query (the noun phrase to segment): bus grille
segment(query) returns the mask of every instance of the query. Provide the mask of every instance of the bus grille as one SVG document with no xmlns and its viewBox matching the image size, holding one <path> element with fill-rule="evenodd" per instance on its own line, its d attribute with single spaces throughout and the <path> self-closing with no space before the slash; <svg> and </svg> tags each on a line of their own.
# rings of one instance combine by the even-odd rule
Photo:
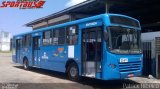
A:
<svg viewBox="0 0 160 89">
<path fill-rule="evenodd" d="M 131 62 L 125 63 L 119 63 L 119 68 L 120 72 L 129 72 L 136 71 L 141 69 L 141 62 L 139 61 L 135 62 Z"/>
</svg>

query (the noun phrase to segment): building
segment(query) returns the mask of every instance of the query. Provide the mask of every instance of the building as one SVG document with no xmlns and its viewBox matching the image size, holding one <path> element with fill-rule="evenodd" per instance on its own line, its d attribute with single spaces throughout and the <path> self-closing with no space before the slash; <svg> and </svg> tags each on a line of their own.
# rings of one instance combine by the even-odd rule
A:
<svg viewBox="0 0 160 89">
<path fill-rule="evenodd" d="M 157 13 L 160 11 L 160 7 L 159 5 L 160 1 L 158 0 L 147 1 L 145 0 L 88 0 L 84 2 L 70 7 L 58 12 L 38 19 L 33 21 L 26 24 L 26 26 L 31 27 L 35 30 L 39 28 L 46 27 L 51 25 L 55 25 L 61 23 L 76 20 L 82 18 L 100 14 L 105 13 L 111 13 L 122 14 L 130 16 L 135 18 L 139 20 L 141 23 L 143 30 L 143 32 L 153 31 L 157 31 L 159 29 L 157 29 L 160 25 L 160 13 Z"/>
<path fill-rule="evenodd" d="M 144 75 L 148 75 L 151 74 L 158 78 L 159 77 L 160 77 L 160 52 L 156 49 L 160 49 L 159 45 L 159 41 L 160 33 L 157 31 L 160 31 L 160 12 L 160 4 L 159 6 L 160 0 L 151 0 L 153 1 L 147 0 L 87 0 L 87 1 L 65 9 L 56 13 L 43 17 L 33 21 L 26 24 L 27 27 L 32 27 L 34 31 L 40 28 L 58 24 L 65 22 L 71 21 L 95 15 L 106 13 L 111 13 L 122 14 L 127 15 L 133 17 L 137 19 L 141 22 L 142 30 L 142 35 L 144 58 Z M 146 38 L 146 37 L 151 37 L 147 39 Z"/>
<path fill-rule="evenodd" d="M 11 40 L 10 42 L 11 36 L 11 34 L 9 32 L 1 31 L 0 32 L 0 51 L 10 51 L 10 46 Z"/>
</svg>

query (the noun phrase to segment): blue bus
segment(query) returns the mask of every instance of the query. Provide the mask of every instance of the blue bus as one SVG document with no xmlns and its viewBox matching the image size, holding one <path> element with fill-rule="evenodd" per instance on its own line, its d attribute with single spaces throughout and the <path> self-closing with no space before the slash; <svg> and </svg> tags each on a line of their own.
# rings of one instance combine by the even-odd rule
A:
<svg viewBox="0 0 160 89">
<path fill-rule="evenodd" d="M 103 14 L 95 16 L 69 22 L 57 25 L 47 27 L 36 30 L 26 33 L 17 35 L 13 37 L 13 59 L 12 57 L 13 62 L 23 65 L 26 70 L 31 67 L 35 67 L 50 70 L 66 73 L 70 80 L 79 80 L 80 76 L 106 80 L 123 79 L 136 76 L 142 76 L 142 70 L 143 56 L 141 46 L 141 27 L 139 21 L 133 18 L 124 15 L 114 14 L 109 14 L 105 13 L 107 14 Z"/>
</svg>

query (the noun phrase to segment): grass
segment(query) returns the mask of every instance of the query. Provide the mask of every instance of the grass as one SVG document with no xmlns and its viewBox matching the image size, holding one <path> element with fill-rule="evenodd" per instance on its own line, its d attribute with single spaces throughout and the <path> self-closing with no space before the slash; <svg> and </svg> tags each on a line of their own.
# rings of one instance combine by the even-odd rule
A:
<svg viewBox="0 0 160 89">
<path fill-rule="evenodd" d="M 12 51 L 0 51 L 0 53 L 12 53 Z"/>
</svg>

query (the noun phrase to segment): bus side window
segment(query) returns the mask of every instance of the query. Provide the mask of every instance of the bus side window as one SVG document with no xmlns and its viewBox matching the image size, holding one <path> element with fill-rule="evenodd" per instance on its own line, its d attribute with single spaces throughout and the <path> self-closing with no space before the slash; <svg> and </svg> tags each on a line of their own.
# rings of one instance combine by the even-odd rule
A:
<svg viewBox="0 0 160 89">
<path fill-rule="evenodd" d="M 59 29 L 54 29 L 53 32 L 53 45 L 64 45 L 65 43 L 65 29 L 63 28 L 57 28 Z"/>
<path fill-rule="evenodd" d="M 46 31 L 44 32 L 43 33 L 43 45 L 48 46 L 46 45 L 51 45 L 52 43 L 52 38 L 51 31 Z"/>
<path fill-rule="evenodd" d="M 16 41 L 16 50 L 20 50 L 22 45 L 22 41 L 23 40 L 19 39 L 17 40 Z"/>
<path fill-rule="evenodd" d="M 31 35 L 25 35 L 22 40 L 22 47 L 30 47 L 31 45 Z"/>
<path fill-rule="evenodd" d="M 67 27 L 66 36 L 66 41 L 68 45 L 74 45 L 78 43 L 78 30 L 76 25 L 72 26 Z"/>
</svg>

